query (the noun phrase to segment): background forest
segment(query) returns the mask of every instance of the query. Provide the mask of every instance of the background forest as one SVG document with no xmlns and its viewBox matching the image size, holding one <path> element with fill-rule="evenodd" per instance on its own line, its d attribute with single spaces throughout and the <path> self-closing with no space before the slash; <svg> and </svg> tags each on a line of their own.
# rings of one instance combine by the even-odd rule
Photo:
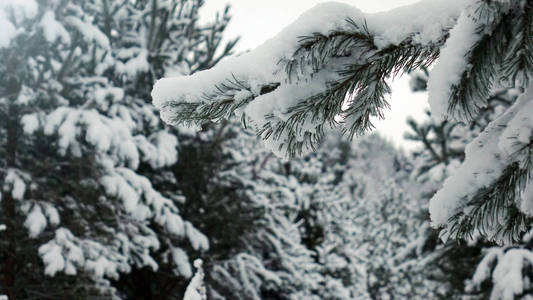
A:
<svg viewBox="0 0 533 300">
<path fill-rule="evenodd" d="M 406 153 L 375 134 L 349 141 L 332 130 L 315 152 L 289 160 L 280 159 L 261 146 L 255 134 L 242 127 L 238 118 L 206 123 L 199 127 L 169 126 L 163 123 L 149 93 L 160 77 L 192 74 L 210 68 L 232 53 L 238 39 L 223 43 L 223 33 L 231 17 L 228 7 L 213 20 L 198 20 L 204 0 L 0 0 L 0 293 L 11 299 L 182 299 L 194 271 L 193 260 L 202 258 L 206 299 L 533 299 L 533 259 L 531 236 L 526 233 L 510 246 L 499 246 L 473 234 L 444 243 L 430 224 L 428 212 L 429 199 L 465 159 L 465 147 L 518 98 L 519 89 L 502 88 L 492 92 L 487 105 L 472 122 L 435 122 L 429 114 L 426 120 L 407 120 L 411 129 L 405 136 L 419 144 L 415 151 Z M 413 92 L 426 92 L 428 76 L 426 68 L 411 73 Z"/>
</svg>

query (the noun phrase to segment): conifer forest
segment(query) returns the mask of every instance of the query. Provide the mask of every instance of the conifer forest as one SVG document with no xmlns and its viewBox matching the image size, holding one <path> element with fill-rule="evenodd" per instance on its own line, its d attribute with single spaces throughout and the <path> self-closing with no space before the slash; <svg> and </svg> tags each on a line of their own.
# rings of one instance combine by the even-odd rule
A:
<svg viewBox="0 0 533 300">
<path fill-rule="evenodd" d="M 308 10 L 273 37 L 265 36 L 260 47 L 238 51 L 239 39 L 226 34 L 232 20 L 232 0 L 212 17 L 200 15 L 208 0 L 0 0 L 0 300 L 351 300 L 455 299 L 462 300 L 533 300 L 533 0 L 424 0 L 374 13 L 364 12 L 354 5 L 324 1 Z M 401 76 L 409 78 L 411 94 L 425 95 L 429 107 L 424 118 L 407 118 L 408 131 L 400 133 L 413 146 L 405 149 L 374 129 L 390 108 L 392 80 Z M 408 96 L 398 100 L 405 108 L 413 105 Z"/>
</svg>

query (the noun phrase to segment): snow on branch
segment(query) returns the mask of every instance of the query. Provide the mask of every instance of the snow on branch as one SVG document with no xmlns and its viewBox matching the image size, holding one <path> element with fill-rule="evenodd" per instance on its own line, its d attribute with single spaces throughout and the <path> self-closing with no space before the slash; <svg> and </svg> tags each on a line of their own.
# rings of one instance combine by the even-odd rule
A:
<svg viewBox="0 0 533 300">
<path fill-rule="evenodd" d="M 432 113 L 439 121 L 451 118 L 469 122 L 485 107 L 494 88 L 511 88 L 528 92 L 484 129 L 483 133 L 467 147 L 465 162 L 432 199 L 430 207 L 433 226 L 442 229 L 443 237 L 466 238 L 479 234 L 499 242 L 511 242 L 519 238 L 533 214 L 532 177 L 533 127 L 531 81 L 533 77 L 533 1 L 436 0 L 419 2 L 412 5 L 377 14 L 365 14 L 348 5 L 332 3 L 322 4 L 310 10 L 275 37 L 253 51 L 227 60 L 209 70 L 186 77 L 164 78 L 156 83 L 152 92 L 153 104 L 160 109 L 163 120 L 171 124 L 208 122 L 226 118 L 233 114 L 240 116 L 245 126 L 250 125 L 264 141 L 267 147 L 280 156 L 292 158 L 315 148 L 321 142 L 328 128 L 339 128 L 351 137 L 361 134 L 373 128 L 371 117 L 381 117 L 388 106 L 386 98 L 391 91 L 386 79 L 437 62 L 429 74 L 428 88 Z"/>
<path fill-rule="evenodd" d="M 197 270 L 194 276 L 191 280 L 185 291 L 184 300 L 207 300 L 206 294 L 206 290 L 204 282 L 204 277 L 205 275 L 202 266 L 203 262 L 201 259 L 197 259 L 194 261 L 194 265 Z"/>
<path fill-rule="evenodd" d="M 517 299 L 528 291 L 530 284 L 527 270 L 533 266 L 533 254 L 529 249 L 520 247 L 512 248 L 493 247 L 486 250 L 486 254 L 477 267 L 473 275 L 473 278 L 467 282 L 467 291 L 472 292 L 481 290 L 481 286 L 487 281 L 492 281 L 493 287 L 491 292 L 490 299 Z"/>
<path fill-rule="evenodd" d="M 269 148 L 281 156 L 293 157 L 314 148 L 322 140 L 325 128 L 339 127 L 351 136 L 363 133 L 374 127 L 369 119 L 373 116 L 381 116 L 388 105 L 385 98 L 390 91 L 386 78 L 423 65 L 427 66 L 437 58 L 439 47 L 444 43 L 448 32 L 469 0 L 439 1 L 421 1 L 420 3 L 382 13 L 366 14 L 352 6 L 336 3 L 321 4 L 310 10 L 276 36 L 253 51 L 224 61 L 211 69 L 190 76 L 160 79 L 155 85 L 152 94 L 154 105 L 160 109 L 163 120 L 171 124 L 191 124 L 226 118 L 235 113 L 256 130 Z"/>
<path fill-rule="evenodd" d="M 509 38 L 509 28 L 513 28 L 517 20 L 530 14 L 520 14 L 510 13 L 511 7 L 509 2 L 504 3 L 489 1 L 477 1 L 465 9 L 459 18 L 457 24 L 450 32 L 450 36 L 441 52 L 439 62 L 434 68 L 429 76 L 428 87 L 432 115 L 442 120 L 447 119 L 449 114 L 456 119 L 469 121 L 476 116 L 480 109 L 487 106 L 487 101 L 494 83 L 497 72 L 500 67 L 501 58 L 506 56 L 506 47 L 502 47 L 501 43 Z M 503 63 L 503 70 L 508 74 L 506 80 L 515 79 L 516 67 L 507 57 Z M 511 51 L 513 57 L 521 57 L 520 51 Z M 531 29 L 525 30 L 527 34 L 531 35 Z M 517 40 L 522 40 L 521 35 L 517 34 Z"/>
<path fill-rule="evenodd" d="M 509 242 L 518 240 L 522 232 L 526 230 L 527 214 L 531 215 L 533 206 L 530 187 L 533 167 L 533 151 L 531 147 L 533 132 L 533 124 L 531 116 L 533 109 L 533 86 L 528 91 L 520 96 L 513 106 L 488 126 L 486 130 L 465 149 L 465 160 L 461 167 L 449 178 L 445 181 L 443 186 L 432 198 L 430 204 L 430 211 L 432 222 L 435 227 L 446 228 L 443 232 L 443 237 L 460 238 L 478 233 L 494 240 Z"/>
</svg>

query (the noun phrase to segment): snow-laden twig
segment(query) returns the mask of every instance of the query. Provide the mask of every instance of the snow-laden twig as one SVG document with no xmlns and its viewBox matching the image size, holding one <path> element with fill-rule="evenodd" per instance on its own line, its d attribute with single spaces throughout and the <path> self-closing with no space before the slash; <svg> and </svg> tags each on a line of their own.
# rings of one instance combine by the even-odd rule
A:
<svg viewBox="0 0 533 300">
<path fill-rule="evenodd" d="M 197 259 L 194 261 L 194 265 L 197 270 L 194 276 L 191 280 L 185 292 L 184 299 L 182 300 L 207 300 L 206 290 L 204 282 L 204 277 L 205 275 L 202 266 L 203 262 L 201 259 Z"/>
</svg>

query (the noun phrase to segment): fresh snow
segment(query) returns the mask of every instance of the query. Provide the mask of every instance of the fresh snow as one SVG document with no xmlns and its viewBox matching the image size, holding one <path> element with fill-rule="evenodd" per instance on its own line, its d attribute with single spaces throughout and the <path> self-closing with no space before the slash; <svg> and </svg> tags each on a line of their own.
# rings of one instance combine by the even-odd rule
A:
<svg viewBox="0 0 533 300">
<path fill-rule="evenodd" d="M 22 151 L 40 138 L 53 140 L 61 157 L 54 162 L 53 168 L 74 167 L 69 160 L 80 157 L 95 174 L 83 174 L 84 184 L 97 191 L 97 197 L 79 200 L 75 190 L 60 191 L 62 199 L 49 198 L 44 175 L 31 169 L 4 168 L 0 197 L 12 197 L 24 222 L 20 227 L 32 238 L 47 239 L 38 249 L 46 275 L 87 273 L 94 281 L 115 279 L 134 268 L 148 267 L 155 272 L 160 269 L 157 253 L 161 253 L 165 264 L 170 263 L 176 276 L 192 279 L 185 293 L 185 300 L 206 300 L 202 260 L 195 260 L 195 276 L 187 252 L 204 253 L 209 249 L 209 238 L 181 215 L 175 199 L 185 199 L 179 192 L 155 189 L 167 183 L 168 170 L 178 161 L 178 140 L 173 130 L 165 128 L 144 96 L 133 92 L 135 76 L 152 69 L 147 59 L 150 53 L 143 34 L 125 42 L 138 46 L 113 49 L 107 36 L 94 23 L 97 17 L 79 14 L 69 15 L 77 6 L 68 7 L 67 17 L 58 9 L 38 10 L 37 0 L 0 0 L 0 50 L 11 45 L 27 29 L 14 27 L 26 18 L 39 17 L 29 25 L 49 47 L 58 45 L 59 55 L 27 57 L 28 76 L 42 79 L 42 90 L 22 85 L 14 104 L 23 107 L 19 125 L 26 136 L 19 135 Z M 324 289 L 341 298 L 361 298 L 351 295 L 357 285 L 348 286 L 337 276 L 355 277 L 363 285 L 380 280 L 371 271 L 371 266 L 384 266 L 392 271 L 391 282 L 403 280 L 397 275 L 417 264 L 413 261 L 397 264 L 398 260 L 422 254 L 427 241 L 423 235 L 430 229 L 428 224 L 419 225 L 417 200 L 407 201 L 415 192 L 416 186 L 400 186 L 401 155 L 391 155 L 383 144 L 372 142 L 375 147 L 364 150 L 364 143 L 355 145 L 357 154 L 344 152 L 338 144 L 331 144 L 324 156 L 310 156 L 304 161 L 278 162 L 239 139 L 233 149 L 223 148 L 224 156 L 231 156 L 235 165 L 215 176 L 233 188 L 235 181 L 245 187 L 242 197 L 249 198 L 252 208 L 261 208 L 260 226 L 242 241 L 250 242 L 242 252 L 232 252 L 223 263 L 210 260 L 210 277 L 232 286 L 239 286 L 257 300 L 263 284 L 282 287 L 288 280 L 306 288 L 290 292 L 293 299 L 308 299 L 306 292 Z M 288 110 L 300 101 L 325 89 L 327 82 L 338 78 L 337 70 L 328 66 L 310 76 L 303 75 L 294 81 L 289 80 L 279 61 L 292 58 L 300 36 L 346 27 L 345 17 L 351 17 L 360 25 L 366 24 L 381 49 L 411 38 L 414 44 L 426 45 L 441 42 L 444 33 L 455 25 L 438 65 L 432 71 L 429 87 L 435 116 L 445 118 L 450 89 L 470 67 L 465 56 L 479 37 L 475 30 L 478 25 L 462 10 L 475 0 L 425 0 L 413 5 L 382 13 L 366 14 L 351 6 L 333 3 L 322 4 L 309 11 L 277 36 L 253 51 L 224 61 L 212 69 L 190 76 L 160 79 L 152 91 L 153 101 L 167 122 L 171 116 L 165 105 L 176 101 L 199 103 L 220 84 L 235 76 L 250 85 L 249 90 L 238 90 L 230 97 L 245 104 L 236 113 L 250 118 L 253 126 L 263 127 L 266 115 L 284 121 L 288 121 Z M 508 164 L 516 162 L 525 168 L 531 157 L 517 156 L 518 150 L 529 144 L 533 136 L 533 86 L 467 148 L 465 163 L 459 167 L 457 162 L 433 167 L 426 174 L 438 183 L 451 174 L 441 191 L 432 198 L 430 208 L 433 226 L 444 227 L 455 213 L 468 210 L 467 203 L 475 192 L 494 183 Z M 473 276 L 471 284 L 479 286 L 489 279 L 494 283 L 493 298 L 512 299 L 529 287 L 530 282 L 522 272 L 533 265 L 533 255 L 530 250 L 517 247 L 489 249 Z M 83 213 L 105 213 L 98 205 L 109 207 L 114 224 L 91 224 L 93 219 L 69 220 L 71 206 L 82 205 Z M 316 219 L 324 231 L 324 241 L 312 249 L 303 244 L 302 223 Z M 70 30 L 79 31 L 81 46 L 72 51 L 76 67 L 83 68 L 57 81 L 54 74 L 63 68 L 73 37 Z M 518 207 L 529 216 L 533 215 L 533 182 L 525 182 Z M 309 119 L 300 127 L 296 138 L 300 140 L 325 120 Z M 188 73 L 189 67 L 183 62 L 164 69 L 160 74 Z M 43 91 L 54 101 L 44 107 L 32 107 Z M 91 58 L 81 48 L 90 48 L 95 59 L 94 71 L 84 68 Z M 270 83 L 281 84 L 275 91 L 261 95 L 261 88 Z M 132 11 L 117 11 L 120 23 L 140 16 L 120 17 Z M 63 97 L 66 86 L 73 87 L 76 92 Z M 71 231 L 66 228 L 73 221 L 82 228 Z M 436 251 L 419 263 L 423 265 L 436 257 Z M 273 143 L 268 146 L 281 155 L 279 144 Z M 26 152 L 22 152 L 17 165 L 24 165 Z M 106 72 L 120 74 L 119 78 L 106 78 Z M 198 53 L 186 52 L 185 57 L 192 59 Z M 318 216 L 300 216 L 310 210 Z M 334 63 L 344 64 L 346 58 L 337 58 Z M 123 33 L 112 29 L 113 39 Z M 374 179 L 391 177 L 390 181 L 379 182 Z M 419 237 L 409 243 L 405 235 Z M 0 224 L 0 231 L 6 230 L 6 225 Z M 93 226 L 105 233 L 93 232 Z M 164 63 L 174 64 L 173 58 Z"/>
<path fill-rule="evenodd" d="M 58 22 L 55 18 L 55 14 L 51 11 L 46 11 L 41 20 L 41 25 L 43 29 L 45 38 L 49 43 L 53 43 L 59 38 L 63 42 L 69 45 L 71 40 L 69 34 L 62 24 Z"/>
<path fill-rule="evenodd" d="M 452 88 L 458 85 L 464 73 L 468 73 L 472 67 L 469 63 L 472 54 L 470 51 L 476 43 L 480 41 L 484 34 L 490 34 L 487 29 L 483 32 L 479 32 L 479 28 L 483 26 L 489 25 L 495 20 L 490 16 L 484 16 L 472 17 L 478 14 L 477 9 L 480 9 L 479 5 L 473 5 L 468 7 L 463 11 L 456 24 L 450 32 L 450 37 L 446 40 L 446 44 L 441 50 L 438 62 L 430 72 L 428 83 L 429 102 L 433 118 L 438 122 L 448 118 L 448 111 Z M 465 114 L 460 115 L 455 114 L 452 116 L 460 120 Z M 505 8 L 501 8 L 501 15 L 505 12 Z M 470 101 L 475 101 L 478 99 L 467 99 Z"/>
<path fill-rule="evenodd" d="M 14 38 L 17 34 L 17 30 L 13 22 L 18 23 L 22 22 L 23 19 L 30 18 L 34 17 L 38 11 L 38 3 L 34 0 L 1 0 L 0 3 L 0 49 L 9 46 L 12 38 Z M 14 18 L 14 20 L 10 20 L 6 12 L 10 12 Z"/>
<path fill-rule="evenodd" d="M 480 40 L 481 35 L 477 33 L 477 27 L 480 25 L 470 17 L 470 13 L 467 9 L 460 16 L 457 23 L 450 32 L 450 36 L 447 40 L 445 45 L 441 50 L 439 61 L 431 71 L 428 82 L 429 102 L 433 118 L 439 122 L 447 118 L 451 87 L 459 83 L 462 75 L 469 68 L 467 55 L 474 43 Z"/>
<path fill-rule="evenodd" d="M 129 60 L 125 63 L 120 62 L 122 61 L 117 61 L 117 65 L 116 67 L 118 72 L 126 74 L 130 76 L 134 76 L 138 73 L 144 72 L 148 71 L 150 66 L 148 62 L 148 53 L 145 49 L 141 49 L 135 57 Z"/>
<path fill-rule="evenodd" d="M 29 231 L 29 235 L 32 239 L 33 238 L 37 237 L 46 227 L 47 223 L 45 216 L 42 211 L 41 207 L 39 205 L 35 204 L 30 212 L 27 217 L 24 224 L 25 226 Z"/>
<path fill-rule="evenodd" d="M 171 253 L 178 275 L 182 276 L 186 278 L 190 278 L 192 275 L 192 271 L 191 267 L 189 263 L 189 258 L 185 251 L 179 248 L 171 249 Z"/>
<path fill-rule="evenodd" d="M 167 19 L 167 23 L 156 25 L 168 25 L 170 37 L 164 37 L 156 49 L 146 44 L 150 26 L 143 18 L 145 11 L 135 3 L 108 3 L 113 10 L 112 31 L 113 45 L 100 24 L 104 2 L 72 1 L 0 0 L 0 50 L 5 58 L 17 63 L 7 70 L 20 85 L 16 95 L 0 98 L 0 106 L 7 112 L 7 106 L 16 106 L 17 114 L 9 117 L 19 122 L 20 131 L 16 132 L 16 164 L 20 169 L 4 166 L 0 180 L 0 201 L 11 201 L 22 221 L 9 228 L 9 233 L 26 232 L 32 244 L 26 251 L 38 248 L 38 256 L 42 259 L 44 274 L 48 276 L 84 274 L 82 281 L 93 289 L 112 290 L 109 280 L 129 273 L 133 267 L 159 269 L 157 250 L 167 251 L 166 263 L 171 263 L 177 277 L 192 277 L 193 271 L 187 255 L 189 251 L 205 252 L 209 247 L 209 239 L 182 216 L 176 202 L 184 203 L 184 197 L 177 191 L 158 191 L 159 186 L 177 182 L 168 167 L 175 165 L 178 158 L 177 133 L 163 125 L 156 110 L 146 99 L 140 72 L 153 71 L 154 64 L 148 62 L 148 56 L 156 51 L 165 57 L 163 70 L 177 62 L 178 66 L 172 69 L 183 74 L 192 71 L 180 55 L 195 59 L 196 64 L 212 63 L 206 52 L 205 37 L 216 44 L 220 37 L 218 33 L 228 22 L 227 16 L 207 25 L 196 23 L 196 2 L 175 2 L 183 6 L 182 15 Z M 160 2 L 159 9 L 171 10 L 170 3 Z M 27 42 L 43 44 L 27 51 Z M 44 144 L 49 146 L 44 153 L 39 153 Z M 23 273 L 32 267 L 25 264 Z M 67 177 L 75 170 L 74 178 Z M 0 231 L 7 228 L 1 223 Z"/>
<path fill-rule="evenodd" d="M 99 30 L 96 26 L 90 23 L 83 21 L 76 17 L 72 16 L 65 17 L 65 20 L 69 25 L 77 29 L 82 35 L 85 40 L 90 43 L 95 42 L 103 48 L 110 48 L 110 43 L 106 35 Z"/>
<path fill-rule="evenodd" d="M 520 210 L 526 214 L 530 216 L 533 216 L 533 182 L 530 181 L 527 185 L 521 197 Z"/>
<path fill-rule="evenodd" d="M 227 79 L 232 78 L 232 73 L 236 78 L 250 81 L 257 80 L 264 82 L 282 82 L 287 78 L 277 68 L 279 61 L 285 58 L 290 58 L 298 46 L 299 37 L 316 32 L 325 34 L 334 29 L 346 27 L 345 19 L 349 17 L 361 22 L 366 21 L 370 31 L 376 35 L 382 47 L 399 43 L 414 32 L 418 38 L 414 39 L 422 44 L 434 42 L 442 36 L 442 31 L 453 26 L 454 20 L 463 8 L 471 0 L 456 0 L 452 1 L 436 0 L 427 0 L 408 6 L 395 9 L 388 12 L 365 14 L 356 8 L 345 4 L 331 2 L 318 5 L 306 12 L 296 21 L 285 29 L 275 37 L 269 40 L 251 52 L 225 60 L 209 70 L 198 72 L 192 75 L 161 79 L 156 84 L 152 92 L 154 106 L 161 108 L 170 101 L 200 101 L 202 95 Z M 169 120 L 163 111 L 163 119 Z M 424 26 L 429 22 L 433 25 L 429 27 Z M 285 107 L 289 107 L 291 103 L 284 103 Z"/>
<path fill-rule="evenodd" d="M 26 189 L 26 185 L 25 181 L 29 178 L 29 176 L 18 170 L 11 168 L 7 170 L 7 174 L 5 177 L 3 191 L 11 191 L 11 196 L 16 200 L 23 200 Z"/>
<path fill-rule="evenodd" d="M 442 37 L 442 31 L 453 26 L 456 18 L 461 11 L 471 0 L 426 0 L 415 4 L 394 9 L 387 12 L 365 14 L 353 6 L 340 3 L 331 2 L 318 5 L 304 13 L 300 18 L 286 28 L 275 37 L 269 40 L 251 52 L 225 60 L 209 70 L 198 72 L 192 75 L 161 79 L 156 84 L 152 92 L 153 102 L 156 107 L 161 107 L 168 102 L 178 100 L 183 97 L 185 101 L 198 101 L 207 86 L 208 90 L 213 90 L 214 86 L 221 83 L 235 75 L 238 79 L 251 80 L 256 79 L 268 82 L 286 78 L 276 68 L 278 61 L 286 58 L 290 58 L 298 46 L 299 37 L 316 32 L 325 34 L 334 29 L 346 27 L 345 18 L 352 18 L 360 22 L 366 21 L 370 32 L 376 35 L 382 47 L 401 42 L 415 32 L 416 39 L 421 45 L 436 41 Z M 433 24 L 428 28 L 427 23 Z"/>
<path fill-rule="evenodd" d="M 185 291 L 184 300 L 207 300 L 205 293 L 205 289 L 203 279 L 204 281 L 204 273 L 202 267 L 203 263 L 201 259 L 194 260 L 194 265 L 197 270 L 195 275 L 191 280 Z"/>
<path fill-rule="evenodd" d="M 9 21 L 2 11 L 1 9 L 0 11 L 0 28 L 3 28 L 0 32 L 0 48 L 4 48 L 9 46 L 12 38 L 16 35 L 16 29 L 14 25 Z"/>
<path fill-rule="evenodd" d="M 490 297 L 490 299 L 495 299 L 510 300 L 517 299 L 531 284 L 523 272 L 533 265 L 533 253 L 529 249 L 519 248 L 505 248 L 496 247 L 487 249 L 487 252 L 477 267 L 471 282 L 468 282 L 467 289 L 471 289 L 475 287 L 479 287 L 487 279 L 491 280 L 493 285 Z"/>
<path fill-rule="evenodd" d="M 39 127 L 39 120 L 37 114 L 26 114 L 28 115 L 24 115 L 21 119 L 21 125 L 22 123 L 24 133 L 28 135 L 32 135 Z"/>
</svg>

